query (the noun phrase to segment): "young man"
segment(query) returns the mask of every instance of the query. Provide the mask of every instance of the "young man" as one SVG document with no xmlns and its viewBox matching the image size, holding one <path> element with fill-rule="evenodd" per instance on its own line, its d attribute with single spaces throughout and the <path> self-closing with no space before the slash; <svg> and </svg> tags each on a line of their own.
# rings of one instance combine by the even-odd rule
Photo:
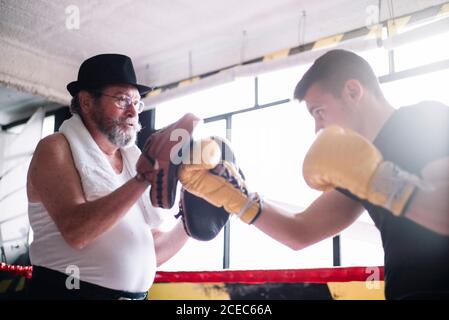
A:
<svg viewBox="0 0 449 320">
<path fill-rule="evenodd" d="M 293 249 L 298 250 L 337 234 L 353 223 L 366 209 L 381 233 L 385 255 L 385 272 L 386 298 L 391 299 L 449 297 L 449 107 L 436 102 L 425 102 L 395 110 L 383 96 L 377 78 L 368 63 L 358 55 L 345 50 L 332 50 L 320 57 L 304 75 L 295 90 L 295 98 L 306 103 L 308 109 L 315 121 L 316 132 L 322 130 L 305 158 L 303 170 L 305 180 L 313 188 L 326 191 L 301 213 L 291 215 L 266 202 L 262 203 L 257 195 L 248 193 L 245 187 L 233 183 L 229 176 L 237 176 L 237 170 L 230 170 L 223 175 L 210 172 L 200 175 L 186 164 L 181 171 L 180 179 L 187 190 L 216 205 L 222 205 L 230 213 L 237 214 L 244 222 L 251 223 L 270 236 Z"/>
<path fill-rule="evenodd" d="M 101 54 L 88 59 L 81 65 L 77 80 L 66 86 L 73 98 L 71 106 L 72 118 L 64 122 L 59 132 L 44 138 L 38 145 L 29 168 L 27 188 L 29 203 L 29 217 L 34 235 L 30 248 L 30 258 L 33 265 L 33 276 L 29 288 L 31 298 L 44 299 L 144 299 L 153 281 L 157 266 L 171 258 L 184 244 L 188 238 L 181 223 L 168 232 L 162 233 L 157 230 L 161 220 L 156 210 L 150 205 L 148 196 L 144 193 L 150 183 L 136 175 L 135 166 L 141 152 L 135 146 L 136 133 L 140 130 L 138 115 L 143 109 L 142 95 L 151 89 L 136 83 L 136 78 L 131 59 L 127 56 L 115 54 Z"/>
</svg>

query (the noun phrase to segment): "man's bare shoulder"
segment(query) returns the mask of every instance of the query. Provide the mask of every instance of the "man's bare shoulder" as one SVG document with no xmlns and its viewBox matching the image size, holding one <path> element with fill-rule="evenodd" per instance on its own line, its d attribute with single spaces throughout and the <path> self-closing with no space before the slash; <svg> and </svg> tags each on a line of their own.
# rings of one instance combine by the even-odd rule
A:
<svg viewBox="0 0 449 320">
<path fill-rule="evenodd" d="M 70 148 L 68 143 L 64 136 L 60 133 L 54 133 L 40 140 L 35 150 L 28 170 L 27 191 L 29 199 L 34 202 L 40 201 L 40 197 L 36 191 L 49 177 L 44 174 L 50 171 L 56 171 L 64 166 L 69 161 L 67 161 L 71 156 Z"/>
<path fill-rule="evenodd" d="M 60 157 L 64 157 L 70 154 L 70 147 L 66 139 L 63 134 L 59 133 L 54 133 L 40 140 L 36 148 L 35 152 L 35 156 L 42 157 L 53 157 L 51 156 Z"/>
<path fill-rule="evenodd" d="M 30 167 L 31 175 L 34 171 L 33 169 L 48 167 L 53 169 L 51 170 L 66 170 L 68 165 L 73 165 L 71 150 L 68 142 L 62 133 L 55 133 L 40 140 L 35 150 L 32 161 Z"/>
<path fill-rule="evenodd" d="M 38 149 L 39 148 L 68 147 L 68 143 L 66 139 L 62 133 L 57 132 L 47 136 L 45 138 L 41 139 L 38 145 Z"/>
</svg>

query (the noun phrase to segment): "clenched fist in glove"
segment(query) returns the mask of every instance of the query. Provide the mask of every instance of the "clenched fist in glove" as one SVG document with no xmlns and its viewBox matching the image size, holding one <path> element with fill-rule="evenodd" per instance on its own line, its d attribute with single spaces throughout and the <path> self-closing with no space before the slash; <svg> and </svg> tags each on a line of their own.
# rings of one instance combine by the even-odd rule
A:
<svg viewBox="0 0 449 320">
<path fill-rule="evenodd" d="M 143 176 L 151 183 L 150 198 L 153 206 L 169 209 L 173 207 L 176 195 L 176 189 L 178 180 L 177 171 L 181 163 L 181 154 L 184 149 L 189 147 L 194 128 L 201 120 L 192 114 L 188 113 L 176 122 L 168 126 L 153 133 L 147 140 L 142 151 L 142 154 L 137 162 L 136 169 L 139 175 Z"/>
<path fill-rule="evenodd" d="M 253 223 L 261 213 L 262 207 L 262 202 L 257 193 L 250 193 L 247 188 L 244 178 L 236 163 L 234 154 L 227 140 L 217 137 L 210 137 L 214 143 L 208 144 L 209 151 L 205 153 L 216 159 L 216 153 L 212 150 L 217 149 L 222 153 L 218 161 L 212 161 L 203 156 L 200 162 L 193 162 L 183 163 L 179 170 L 179 178 L 184 188 L 190 193 L 205 200 L 216 207 L 222 208 L 227 212 L 231 214 L 235 214 L 243 221 L 249 224 Z M 217 147 L 212 147 L 215 143 Z"/>
<path fill-rule="evenodd" d="M 381 154 L 372 143 L 354 131 L 336 126 L 330 126 L 319 133 L 304 159 L 303 170 L 304 178 L 308 185 L 318 190 L 325 191 L 338 187 L 346 189 L 358 197 L 371 203 L 385 208 L 397 216 L 401 216 L 410 201 L 416 187 L 425 189 L 427 187 L 419 177 L 403 170 L 393 163 L 384 160 Z"/>
</svg>

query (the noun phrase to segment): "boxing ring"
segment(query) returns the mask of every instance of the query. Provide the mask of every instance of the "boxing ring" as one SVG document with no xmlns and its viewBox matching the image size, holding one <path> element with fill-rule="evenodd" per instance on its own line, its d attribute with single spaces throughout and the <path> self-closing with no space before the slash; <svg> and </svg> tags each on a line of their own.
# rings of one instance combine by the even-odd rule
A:
<svg viewBox="0 0 449 320">
<path fill-rule="evenodd" d="M 384 292 L 384 268 L 379 266 L 362 266 L 358 267 L 342 267 L 307 269 L 253 270 L 240 270 L 171 272 L 157 271 L 153 286 L 149 291 L 148 300 L 381 300 L 385 299 Z M 26 288 L 26 279 L 32 278 L 32 266 L 17 266 L 0 263 L 0 299 L 20 298 Z"/>
</svg>

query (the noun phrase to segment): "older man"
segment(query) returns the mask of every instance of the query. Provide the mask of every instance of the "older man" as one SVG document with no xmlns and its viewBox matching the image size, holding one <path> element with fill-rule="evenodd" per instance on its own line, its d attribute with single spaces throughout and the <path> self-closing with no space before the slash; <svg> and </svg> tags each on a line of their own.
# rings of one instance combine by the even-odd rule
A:
<svg viewBox="0 0 449 320">
<path fill-rule="evenodd" d="M 152 284 L 157 266 L 169 259 L 183 246 L 188 238 L 181 223 L 168 232 L 163 233 L 157 230 L 161 220 L 156 210 L 150 205 L 148 196 L 143 194 L 150 183 L 141 175 L 135 173 L 135 164 L 141 153 L 135 145 L 136 134 L 141 129 L 137 118 L 144 106 L 140 97 L 151 89 L 137 83 L 131 58 L 117 54 L 101 54 L 88 59 L 81 65 L 77 80 L 68 84 L 67 89 L 73 97 L 71 107 L 72 117 L 63 123 L 59 132 L 44 138 L 37 147 L 29 169 L 27 188 L 29 203 L 29 217 L 34 236 L 30 249 L 30 256 L 34 269 L 29 289 L 31 298 L 82 299 L 144 299 L 148 290 Z"/>
</svg>

